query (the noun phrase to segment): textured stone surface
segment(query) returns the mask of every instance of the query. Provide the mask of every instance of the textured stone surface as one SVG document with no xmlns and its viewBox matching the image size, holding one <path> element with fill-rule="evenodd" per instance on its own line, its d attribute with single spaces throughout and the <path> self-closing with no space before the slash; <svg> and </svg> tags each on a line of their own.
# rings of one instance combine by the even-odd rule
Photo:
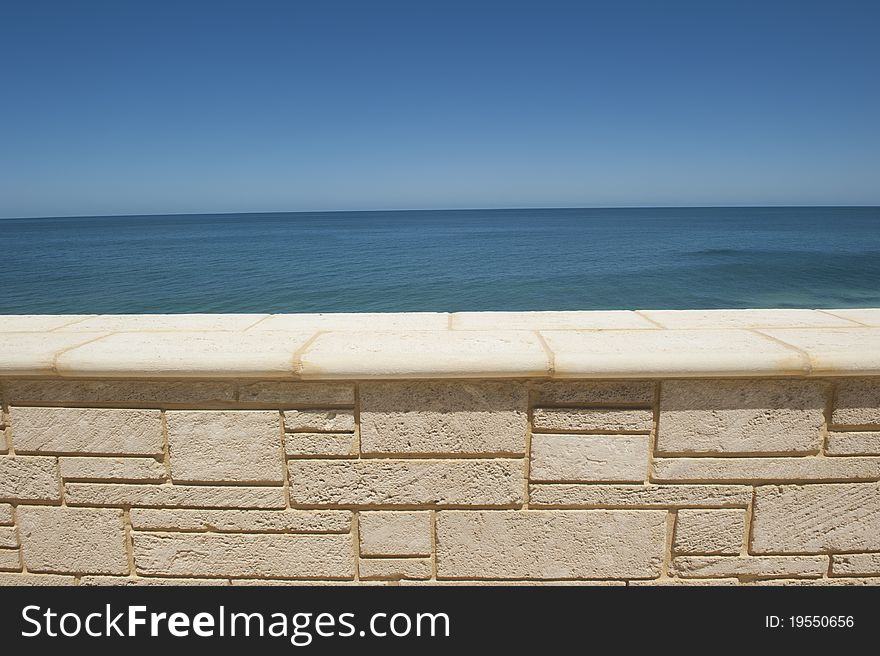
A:
<svg viewBox="0 0 880 656">
<path fill-rule="evenodd" d="M 78 480 L 121 480 L 141 482 L 156 482 L 164 480 L 166 474 L 164 464 L 152 458 L 123 457 L 59 457 L 59 468 L 62 478 Z"/>
<path fill-rule="evenodd" d="M 533 412 L 533 427 L 535 431 L 542 432 L 567 431 L 601 431 L 650 432 L 653 426 L 653 414 L 651 410 L 645 409 L 583 408 L 535 408 Z"/>
<path fill-rule="evenodd" d="M 0 587 L 13 586 L 25 586 L 29 587 L 38 586 L 72 586 L 77 583 L 73 575 L 67 575 L 38 574 L 5 572 L 0 574 Z"/>
<path fill-rule="evenodd" d="M 376 382 L 364 383 L 360 389 L 361 448 L 364 453 L 500 453 L 520 454 L 524 452 L 527 426 L 527 387 L 520 383 L 494 382 Z"/>
<path fill-rule="evenodd" d="M 82 483 L 66 484 L 65 495 L 67 504 L 73 506 L 131 506 L 154 507 L 203 508 L 256 508 L 261 509 L 282 508 L 286 505 L 284 488 L 272 487 L 157 485 Z"/>
<path fill-rule="evenodd" d="M 872 432 L 830 432 L 827 437 L 826 452 L 829 455 L 880 455 L 880 431 L 874 431 Z"/>
<path fill-rule="evenodd" d="M 606 578 L 617 579 L 657 578 L 660 574 L 665 541 L 667 513 L 662 511 L 443 511 L 437 515 L 437 570 L 439 578 L 544 579 Z"/>
<path fill-rule="evenodd" d="M 128 573 L 128 559 L 126 551 L 122 511 L 112 509 L 22 506 L 18 508 L 18 525 L 21 538 L 23 559 L 28 571 L 35 572 L 115 574 Z"/>
<path fill-rule="evenodd" d="M 757 488 L 752 531 L 752 549 L 754 553 L 823 553 L 831 551 L 880 551 L 880 483 L 861 484 L 762 486 Z"/>
<path fill-rule="evenodd" d="M 0 571 L 21 571 L 21 564 L 20 551 L 17 549 L 0 549 Z"/>
<path fill-rule="evenodd" d="M 190 577 L 180 578 L 142 577 L 136 578 L 112 576 L 93 575 L 81 577 L 80 585 L 86 586 L 98 586 L 105 587 L 109 586 L 122 587 L 167 586 L 208 586 L 229 585 L 228 581 L 224 579 L 203 579 Z"/>
<path fill-rule="evenodd" d="M 733 485 L 595 485 L 573 484 L 532 484 L 530 488 L 530 506 L 595 507 L 619 508 L 644 507 L 648 508 L 663 507 L 721 508 L 730 507 L 745 507 L 752 499 L 752 487 Z"/>
<path fill-rule="evenodd" d="M 564 481 L 627 482 L 644 481 L 647 475 L 649 446 L 648 435 L 590 435 L 534 434 L 531 441 L 530 481 Z"/>
<path fill-rule="evenodd" d="M 307 460 L 289 462 L 291 500 L 292 504 L 321 506 L 338 505 L 386 505 L 465 506 L 469 505 L 506 506 L 521 503 L 523 494 L 523 464 L 521 460 L 502 459 L 433 460 L 429 461 L 411 460 L 377 459 L 373 460 L 341 461 Z"/>
<path fill-rule="evenodd" d="M 354 410 L 350 409 L 305 409 L 301 410 L 284 410 L 284 417 L 285 430 L 291 432 L 327 432 L 331 433 L 346 432 L 353 432 L 355 428 Z"/>
<path fill-rule="evenodd" d="M 15 527 L 11 526 L 0 527 L 0 548 L 16 548 L 19 546 L 17 534 Z"/>
<path fill-rule="evenodd" d="M 647 586 L 670 587 L 716 586 L 735 586 L 739 585 L 739 580 L 735 578 L 692 579 L 684 579 L 669 578 L 665 579 L 643 580 L 629 582 L 629 585 L 636 587 Z"/>
<path fill-rule="evenodd" d="M 165 414 L 170 453 L 171 472 L 174 481 L 191 482 L 281 482 L 284 476 L 281 458 L 281 426 L 279 412 L 268 411 L 170 411 Z"/>
<path fill-rule="evenodd" d="M 874 577 L 872 578 L 838 578 L 816 579 L 780 579 L 764 580 L 750 583 L 748 581 L 745 585 L 780 586 L 808 586 L 813 587 L 848 586 L 876 586 L 880 585 L 880 578 Z"/>
<path fill-rule="evenodd" d="M 33 456 L 17 456 L 13 458 L 8 456 L 0 458 L 0 500 L 13 501 L 59 501 L 61 494 L 61 487 L 56 458 L 51 457 Z"/>
<path fill-rule="evenodd" d="M 674 536 L 673 548 L 675 552 L 685 554 L 726 555 L 737 555 L 742 549 L 744 536 L 745 510 L 706 510 L 684 509 L 678 512 Z"/>
<path fill-rule="evenodd" d="M 880 458 L 857 457 L 837 458 L 816 458 L 812 457 L 716 458 L 655 458 L 652 479 L 656 481 L 698 481 L 717 482 L 721 481 L 751 483 L 798 481 L 823 481 L 830 482 L 854 480 L 875 480 L 880 477 Z"/>
<path fill-rule="evenodd" d="M 820 430 L 824 423 L 826 383 L 811 381 L 721 381 L 673 380 L 662 383 L 660 399 L 660 418 L 656 450 L 661 453 L 763 453 L 818 452 L 821 445 Z"/>
<path fill-rule="evenodd" d="M 788 577 L 820 577 L 828 570 L 828 556 L 681 556 L 673 559 L 673 568 L 678 575 L 685 578 L 704 577 L 726 577 L 735 576 L 775 578 Z"/>
<path fill-rule="evenodd" d="M 0 504 L 0 525 L 12 525 L 14 522 L 13 509 L 10 504 Z"/>
<path fill-rule="evenodd" d="M 163 446 L 160 411 L 143 409 L 71 408 L 27 407 L 14 406 L 10 408 L 13 444 L 18 453 L 32 453 L 39 452 L 77 454 L 81 455 L 102 453 L 115 454 L 161 455 Z"/>
<path fill-rule="evenodd" d="M 880 426 L 880 378 L 874 378 L 860 379 L 842 379 L 836 385 L 835 401 L 832 413 L 832 424 L 841 425 L 873 425 Z"/>
<path fill-rule="evenodd" d="M 175 530 L 229 532 L 250 532 L 271 533 L 282 532 L 305 533 L 346 533 L 351 529 L 352 512 L 331 510 L 323 511 L 283 510 L 279 511 L 244 510 L 181 510 L 132 508 L 131 513 L 131 523 L 134 528 L 140 530 Z"/>
<path fill-rule="evenodd" d="M 376 511 L 359 513 L 360 554 L 364 556 L 426 556 L 432 553 L 432 525 L 430 512 L 422 511 Z"/>
<path fill-rule="evenodd" d="M 354 384 L 348 383 L 311 383 L 264 381 L 247 384 L 242 384 L 239 389 L 239 401 L 244 402 L 271 404 L 282 407 L 291 406 L 315 406 L 332 405 L 353 406 L 355 402 Z"/>
<path fill-rule="evenodd" d="M 235 384 L 228 382 L 128 381 L 87 381 L 42 380 L 38 381 L 12 381 L 6 385 L 7 400 L 11 404 L 43 405 L 84 403 L 116 405 L 125 404 L 143 405 L 201 403 L 208 404 L 233 402 L 235 398 Z"/>
<path fill-rule="evenodd" d="M 880 575 L 880 553 L 868 553 L 866 554 L 859 554 L 837 555 L 832 556 L 832 574 L 835 576 L 873 576 Z M 875 583 L 880 586 L 880 579 Z"/>
<path fill-rule="evenodd" d="M 432 574 L 432 564 L 430 558 L 369 558 L 359 560 L 359 577 L 366 580 L 380 580 L 429 579 Z"/>
<path fill-rule="evenodd" d="M 286 455 L 298 457 L 349 457 L 358 455 L 357 443 L 357 436 L 353 433 L 288 433 L 284 436 Z"/>
<path fill-rule="evenodd" d="M 138 573 L 144 575 L 212 577 L 247 577 L 262 576 L 280 578 L 327 578 L 352 579 L 354 574 L 352 554 L 353 550 L 350 534 L 305 535 L 297 534 L 254 534 L 134 533 L 134 557 Z"/>
<path fill-rule="evenodd" d="M 621 381 L 550 381 L 533 383 L 532 388 L 533 401 L 536 405 L 547 404 L 572 405 L 628 405 L 652 407 L 657 383 L 650 381 L 635 381 L 623 380 Z"/>
</svg>

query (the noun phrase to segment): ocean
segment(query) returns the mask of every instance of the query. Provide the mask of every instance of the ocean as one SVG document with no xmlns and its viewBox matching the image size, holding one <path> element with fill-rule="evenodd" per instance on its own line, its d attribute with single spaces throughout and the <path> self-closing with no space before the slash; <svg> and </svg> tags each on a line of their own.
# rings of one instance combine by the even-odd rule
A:
<svg viewBox="0 0 880 656">
<path fill-rule="evenodd" d="M 18 219 L 0 219 L 0 314 L 24 313 L 335 312 L 720 308 L 857 307 L 880 306 L 880 207 L 776 207 L 764 208 L 527 209 L 175 215 Z"/>
</svg>

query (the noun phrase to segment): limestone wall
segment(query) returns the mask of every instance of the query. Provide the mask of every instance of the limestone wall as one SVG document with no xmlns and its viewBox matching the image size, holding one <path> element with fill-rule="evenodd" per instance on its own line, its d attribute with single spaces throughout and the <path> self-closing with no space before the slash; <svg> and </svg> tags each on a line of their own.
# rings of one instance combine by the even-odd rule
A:
<svg viewBox="0 0 880 656">
<path fill-rule="evenodd" d="M 150 378 L 141 371 L 138 379 L 8 375 L 0 379 L 3 437 L 0 443 L 0 582 L 7 584 L 188 584 L 339 583 L 384 585 L 537 582 L 648 585 L 701 584 L 880 584 L 880 378 L 842 371 L 836 376 L 641 377 L 555 380 L 550 376 L 301 381 L 248 378 Z"/>
</svg>

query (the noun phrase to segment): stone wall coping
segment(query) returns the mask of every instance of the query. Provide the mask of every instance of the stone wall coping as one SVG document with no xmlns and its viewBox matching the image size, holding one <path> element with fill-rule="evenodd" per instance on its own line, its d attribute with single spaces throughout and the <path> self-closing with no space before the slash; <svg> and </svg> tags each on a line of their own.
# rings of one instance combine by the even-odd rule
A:
<svg viewBox="0 0 880 656">
<path fill-rule="evenodd" d="M 77 315 L 0 315 L 0 376 L 100 378 L 264 378 L 300 380 L 456 378 L 620 378 L 880 375 L 880 309 L 740 309 L 736 310 L 672 310 L 419 313 Z"/>
</svg>

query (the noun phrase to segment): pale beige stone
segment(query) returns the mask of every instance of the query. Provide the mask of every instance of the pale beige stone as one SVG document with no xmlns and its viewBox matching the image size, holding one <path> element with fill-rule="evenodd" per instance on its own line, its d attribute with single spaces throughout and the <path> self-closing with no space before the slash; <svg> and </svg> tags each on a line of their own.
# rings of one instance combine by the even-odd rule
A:
<svg viewBox="0 0 880 656">
<path fill-rule="evenodd" d="M 655 458 L 652 479 L 659 482 L 730 482 L 753 483 L 796 481 L 838 482 L 865 480 L 875 480 L 880 477 L 880 458 L 859 457 L 833 458 L 803 457 L 719 458 Z"/>
<path fill-rule="evenodd" d="M 45 574 L 17 573 L 0 573 L 0 587 L 13 586 L 33 587 L 42 586 L 71 586 L 76 585 L 76 581 L 75 577 L 71 575 L 67 576 L 63 575 Z"/>
<path fill-rule="evenodd" d="M 437 578 L 504 579 L 582 579 L 598 578 L 621 579 L 656 578 L 660 575 L 665 544 L 667 512 L 651 510 L 594 511 L 444 511 L 437 514 Z"/>
<path fill-rule="evenodd" d="M 524 384 L 504 382 L 476 382 L 408 381 L 404 382 L 370 382 L 362 384 L 360 390 L 360 416 L 361 448 L 364 453 L 524 453 L 527 428 L 527 389 Z"/>
<path fill-rule="evenodd" d="M 54 331 L 66 326 L 79 323 L 93 315 L 0 315 L 0 332 L 4 333 L 13 332 L 33 332 L 44 333 Z"/>
<path fill-rule="evenodd" d="M 16 529 L 12 526 L 4 526 L 0 528 L 0 548 L 18 548 L 19 544 Z"/>
<path fill-rule="evenodd" d="M 510 506 L 522 503 L 523 489 L 523 461 L 508 459 L 420 460 L 406 459 L 367 459 L 352 461 L 301 460 L 289 462 L 291 502 L 296 505 L 317 506 L 370 506 L 379 505 L 402 506 Z"/>
<path fill-rule="evenodd" d="M 707 510 L 683 509 L 678 512 L 674 536 L 673 548 L 676 553 L 687 554 L 718 555 L 735 555 L 741 552 L 744 538 L 745 510 Z"/>
<path fill-rule="evenodd" d="M 73 404 L 140 405 L 206 404 L 231 403 L 235 401 L 235 384 L 231 382 L 214 381 L 210 382 L 186 381 L 121 381 L 103 380 L 81 381 L 55 380 L 39 380 L 23 381 L 19 380 L 7 383 L 5 387 L 7 398 L 10 404 L 43 405 Z"/>
<path fill-rule="evenodd" d="M 451 328 L 455 330 L 535 330 L 568 329 L 594 330 L 605 329 L 658 329 L 656 325 L 633 311 L 541 311 L 519 312 L 461 312 L 452 314 Z"/>
<path fill-rule="evenodd" d="M 432 525 L 430 512 L 422 511 L 376 511 L 359 513 L 360 552 L 362 556 L 426 556 L 432 554 Z"/>
<path fill-rule="evenodd" d="M 533 429 L 538 432 L 572 431 L 651 432 L 653 425 L 653 411 L 646 409 L 584 408 L 534 408 L 533 413 Z"/>
<path fill-rule="evenodd" d="M 62 352 L 55 360 L 55 368 L 59 375 L 71 377 L 97 377 L 120 378 L 142 377 L 161 378 L 288 378 L 294 375 L 293 355 L 312 338 L 313 333 L 279 332 L 248 333 L 211 331 L 207 332 L 119 332 Z M 86 335 L 73 332 L 69 337 Z"/>
<path fill-rule="evenodd" d="M 880 375 L 880 327 L 855 328 L 795 329 L 761 329 L 757 331 L 800 350 L 809 357 L 811 375 L 839 375 L 843 373 L 850 375 Z"/>
<path fill-rule="evenodd" d="M 229 581 L 225 579 L 206 579 L 190 577 L 180 578 L 140 577 L 123 577 L 93 575 L 81 577 L 80 585 L 86 586 L 103 587 L 111 586 L 115 587 L 172 586 L 216 586 L 229 585 Z"/>
<path fill-rule="evenodd" d="M 819 453 L 828 385 L 814 381 L 720 381 L 676 380 L 663 382 L 661 387 L 659 428 L 657 438 L 657 452 L 664 453 Z"/>
<path fill-rule="evenodd" d="M 285 492 L 281 487 L 210 486 L 206 485 L 189 486 L 183 485 L 149 485 L 101 483 L 70 483 L 65 486 L 65 496 L 67 504 L 73 506 L 134 506 L 145 507 L 270 509 L 286 507 Z"/>
<path fill-rule="evenodd" d="M 170 411 L 166 412 L 166 423 L 170 452 L 172 480 L 184 482 L 281 482 L 284 476 L 282 459 L 280 414 L 276 411 Z"/>
<path fill-rule="evenodd" d="M 880 378 L 843 378 L 836 385 L 835 401 L 832 413 L 832 423 L 836 425 L 871 425 L 880 426 Z"/>
<path fill-rule="evenodd" d="M 124 457 L 59 457 L 59 467 L 62 478 L 74 480 L 116 480 L 138 482 L 159 482 L 165 479 L 165 466 L 154 458 Z"/>
<path fill-rule="evenodd" d="M 377 331 L 390 331 L 399 330 L 406 331 L 447 330 L 450 316 L 446 313 L 430 312 L 401 312 L 399 313 L 331 313 L 275 314 L 251 328 L 251 332 L 277 331 L 314 331 L 359 332 L 364 330 Z"/>
<path fill-rule="evenodd" d="M 13 509 L 10 504 L 0 504 L 0 525 L 12 525 L 14 522 L 14 518 Z"/>
<path fill-rule="evenodd" d="M 859 324 L 840 317 L 836 317 L 824 312 L 810 309 L 734 309 L 730 310 L 639 310 L 640 314 L 669 329 L 754 328 L 790 327 L 822 328 L 829 327 L 853 327 Z"/>
<path fill-rule="evenodd" d="M 430 558 L 362 558 L 359 562 L 359 574 L 361 579 L 372 580 L 430 579 L 432 572 L 432 564 Z"/>
<path fill-rule="evenodd" d="M 644 586 L 673 587 L 715 586 L 735 586 L 740 585 L 739 579 L 733 578 L 692 579 L 665 578 L 667 579 L 641 580 L 630 581 L 628 585 L 637 587 Z"/>
<path fill-rule="evenodd" d="M 335 332 L 323 333 L 307 346 L 300 357 L 298 372 L 303 379 L 350 379 L 493 378 L 545 376 L 550 373 L 550 360 L 538 336 L 528 331 L 460 331 L 437 330 L 380 332 L 363 330 L 355 332 Z"/>
<path fill-rule="evenodd" d="M 558 377 L 581 378 L 647 378 L 693 376 L 715 376 L 720 377 L 774 375 L 801 375 L 810 371 L 810 361 L 799 351 L 752 331 L 728 329 L 724 330 L 662 330 L 540 331 L 554 356 L 554 375 Z"/>
<path fill-rule="evenodd" d="M 291 432 L 327 432 L 331 433 L 346 432 L 353 432 L 355 428 L 354 410 L 350 409 L 304 409 L 300 410 L 284 410 L 284 420 L 285 430 Z"/>
<path fill-rule="evenodd" d="M 762 486 L 757 488 L 752 526 L 752 552 L 757 553 L 823 553 L 837 551 L 880 551 L 880 483 L 861 484 Z M 839 459 L 848 462 L 854 458 Z"/>
<path fill-rule="evenodd" d="M 256 586 L 261 587 L 265 586 L 282 587 L 348 587 L 365 586 L 376 587 L 396 585 L 398 584 L 379 580 L 373 581 L 333 580 L 320 581 L 320 580 L 254 578 L 234 578 L 229 581 L 234 586 Z"/>
<path fill-rule="evenodd" d="M 287 456 L 302 457 L 356 457 L 358 453 L 358 444 L 357 435 L 353 433 L 287 433 L 284 439 Z"/>
<path fill-rule="evenodd" d="M 250 510 L 182 510 L 133 508 L 130 512 L 132 526 L 138 530 L 167 530 L 265 533 L 348 533 L 352 523 L 352 513 L 348 511 L 327 510 L 321 511 L 288 510 L 272 511 Z"/>
<path fill-rule="evenodd" d="M 780 586 L 805 586 L 814 587 L 849 586 L 876 586 L 880 585 L 880 577 L 872 578 L 832 578 L 810 579 L 782 579 L 764 580 L 750 583 L 748 581 L 745 585 Z"/>
<path fill-rule="evenodd" d="M 22 545 L 23 560 L 29 572 L 116 574 L 128 573 L 128 558 L 126 550 L 122 511 L 114 509 L 21 506 L 18 510 L 18 524 Z"/>
<path fill-rule="evenodd" d="M 226 577 L 325 578 L 352 579 L 354 575 L 352 538 L 350 534 L 305 535 L 299 534 L 159 533 L 153 534 L 136 532 L 133 539 L 135 564 L 139 575 L 214 577 Z"/>
<path fill-rule="evenodd" d="M 56 373 L 54 366 L 57 355 L 67 350 L 103 336 L 107 333 L 72 333 L 19 332 L 15 333 L 0 333 L 0 353 L 4 354 L 0 360 L 0 375 L 9 376 L 41 376 L 52 375 Z"/>
<path fill-rule="evenodd" d="M 348 383 L 335 383 L 262 381 L 248 384 L 242 384 L 239 389 L 239 400 L 243 402 L 271 404 L 281 407 L 292 406 L 353 406 L 355 402 L 354 384 Z"/>
<path fill-rule="evenodd" d="M 831 455 L 880 455 L 880 431 L 872 431 L 868 432 L 830 432 L 827 437 L 826 448 L 826 454 Z"/>
<path fill-rule="evenodd" d="M 880 553 L 864 553 L 860 554 L 832 555 L 832 574 L 835 576 L 880 576 Z M 880 579 L 876 582 L 880 586 Z"/>
<path fill-rule="evenodd" d="M 580 508 L 713 508 L 746 507 L 752 498 L 752 487 L 733 485 L 599 485 L 577 484 L 531 484 L 529 506 L 546 506 Z"/>
<path fill-rule="evenodd" d="M 403 579 L 397 585 L 404 587 L 410 586 L 463 587 L 508 587 L 513 586 L 520 587 L 524 586 L 531 587 L 543 586 L 564 587 L 625 587 L 628 582 L 619 580 L 525 580 L 521 579 L 499 580 L 465 580 L 407 580 Z"/>
<path fill-rule="evenodd" d="M 531 481 L 590 482 L 631 482 L 644 481 L 647 475 L 649 448 L 649 437 L 645 435 L 590 435 L 534 434 L 531 441 L 531 460 L 529 476 Z"/>
<path fill-rule="evenodd" d="M 163 450 L 161 427 L 161 414 L 159 410 L 137 409 L 33 407 L 11 406 L 10 411 L 13 444 L 18 453 L 58 453 L 82 455 L 95 454 L 161 455 Z"/>
<path fill-rule="evenodd" d="M 21 564 L 20 549 L 0 549 L 0 571 L 21 571 L 22 567 Z"/>
<path fill-rule="evenodd" d="M 616 380 L 618 381 L 541 381 L 532 384 L 533 401 L 538 405 L 590 405 L 601 406 L 624 405 L 636 407 L 652 407 L 657 383 L 653 381 Z"/>
<path fill-rule="evenodd" d="M 268 314 L 147 314 L 103 315 L 93 316 L 65 326 L 59 329 L 63 332 L 73 331 L 77 332 L 90 331 L 125 332 L 180 331 L 242 331 L 267 318 Z"/>
<path fill-rule="evenodd" d="M 39 456 L 18 456 L 14 457 L 5 456 L 0 459 L 0 500 L 9 501 L 59 501 L 61 497 L 61 485 L 56 458 Z"/>
<path fill-rule="evenodd" d="M 721 577 L 741 576 L 755 578 L 819 578 L 828 570 L 828 556 L 680 556 L 673 559 L 673 567 L 676 574 L 684 578 Z"/>
</svg>

